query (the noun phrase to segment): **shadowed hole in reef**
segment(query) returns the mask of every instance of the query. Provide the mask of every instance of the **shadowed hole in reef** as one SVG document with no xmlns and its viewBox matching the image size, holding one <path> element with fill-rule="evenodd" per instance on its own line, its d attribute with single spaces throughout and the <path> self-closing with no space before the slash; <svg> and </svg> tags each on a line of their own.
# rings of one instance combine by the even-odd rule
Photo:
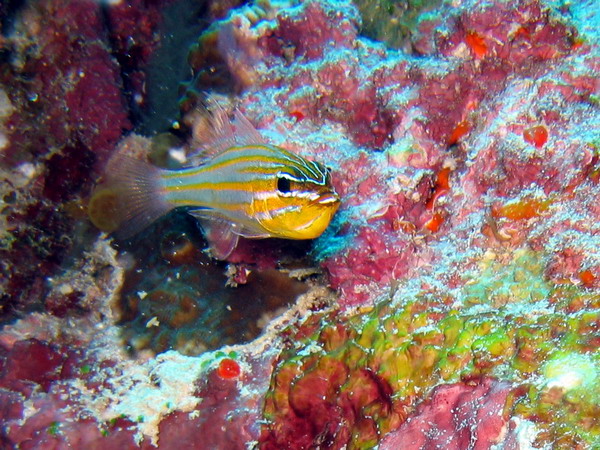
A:
<svg viewBox="0 0 600 450">
<path fill-rule="evenodd" d="M 307 284 L 291 278 L 287 274 L 274 269 L 252 269 L 246 284 L 235 287 L 227 286 L 226 264 L 209 258 L 202 250 L 206 245 L 194 220 L 184 212 L 177 212 L 161 220 L 135 238 L 119 244 L 127 270 L 118 305 L 122 333 L 127 349 L 133 354 L 143 351 L 159 353 L 173 348 L 187 355 L 196 355 L 222 346 L 248 342 L 257 337 L 271 318 L 277 316 L 308 290 Z M 268 251 L 288 259 L 301 259 L 308 249 L 307 244 L 287 241 L 260 240 L 255 245 L 265 245 Z"/>
</svg>

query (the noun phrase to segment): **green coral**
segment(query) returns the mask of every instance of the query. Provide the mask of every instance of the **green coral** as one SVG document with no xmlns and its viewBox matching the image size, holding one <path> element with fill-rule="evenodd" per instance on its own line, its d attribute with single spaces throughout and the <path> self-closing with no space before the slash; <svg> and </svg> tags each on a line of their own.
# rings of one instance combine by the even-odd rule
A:
<svg viewBox="0 0 600 450">
<path fill-rule="evenodd" d="M 515 413 L 520 416 L 536 418 L 545 428 L 542 437 L 554 443 L 554 448 L 576 448 L 578 444 L 588 444 L 595 449 L 600 443 L 600 356 L 596 350 L 590 351 L 590 338 L 597 342 L 598 338 L 597 324 L 599 319 L 597 314 L 593 318 L 585 314 L 574 324 L 580 330 L 594 323 L 596 330 L 594 337 L 580 335 L 576 330 L 568 334 L 558 343 L 558 347 L 548 351 L 548 358 L 535 372 L 538 376 L 537 382 L 531 384 L 527 395 L 515 405 Z"/>
<path fill-rule="evenodd" d="M 499 303 L 496 310 L 475 314 L 471 308 L 458 309 L 456 299 L 426 296 L 409 300 L 387 301 L 368 312 L 349 317 L 341 317 L 336 312 L 310 317 L 291 340 L 295 344 L 282 354 L 274 374 L 265 406 L 266 425 L 264 434 L 273 442 L 286 442 L 286 436 L 299 432 L 298 421 L 313 430 L 323 426 L 320 437 L 329 433 L 312 410 L 332 417 L 346 427 L 329 436 L 338 445 L 347 445 L 351 448 L 373 448 L 379 437 L 398 427 L 435 386 L 488 375 L 519 385 L 505 407 L 515 415 L 534 422 L 540 430 L 537 444 L 558 443 L 560 448 L 574 448 L 578 445 L 600 445 L 600 358 L 597 353 L 600 336 L 600 296 L 576 286 L 553 286 L 543 278 L 543 258 L 530 251 L 518 252 L 505 264 L 495 261 L 484 267 L 480 279 L 464 288 L 464 295 L 473 301 Z M 546 302 L 545 314 L 531 313 L 539 300 Z M 334 417 L 347 409 L 356 412 L 349 416 Z M 523 304 L 521 310 L 514 307 L 514 302 Z"/>
<path fill-rule="evenodd" d="M 47 431 L 50 435 L 56 436 L 60 431 L 60 423 L 56 421 L 54 421 L 48 426 Z"/>
<path fill-rule="evenodd" d="M 384 42 L 389 46 L 395 48 L 401 48 L 408 42 L 417 29 L 420 20 L 423 14 L 436 8 L 442 3 L 441 0 L 412 0 L 394 1 L 390 0 L 384 1 L 360 0 L 353 0 L 362 15 L 362 34 L 373 39 Z"/>
<path fill-rule="evenodd" d="M 544 277 L 545 262 L 541 256 L 529 250 L 521 249 L 510 255 L 510 260 L 507 264 L 492 255 L 481 263 L 482 269 L 480 273 L 471 276 L 474 280 L 468 284 L 464 291 L 465 305 L 484 304 L 498 306 L 506 304 L 529 303 L 543 300 L 547 298 L 552 290 L 552 285 Z"/>
<path fill-rule="evenodd" d="M 235 360 L 238 356 L 237 352 L 232 350 L 227 353 L 221 350 L 219 350 L 212 354 L 206 352 L 204 355 L 206 358 L 202 361 L 201 366 L 203 370 L 208 368 L 210 366 L 216 366 L 216 363 L 222 360 L 227 358 Z"/>
</svg>

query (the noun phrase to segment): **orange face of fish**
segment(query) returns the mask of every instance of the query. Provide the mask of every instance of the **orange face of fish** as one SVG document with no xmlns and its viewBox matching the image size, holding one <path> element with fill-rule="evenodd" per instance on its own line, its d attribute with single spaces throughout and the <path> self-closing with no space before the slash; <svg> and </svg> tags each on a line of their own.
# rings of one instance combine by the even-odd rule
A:
<svg viewBox="0 0 600 450">
<path fill-rule="evenodd" d="M 278 172 L 269 181 L 273 195 L 257 196 L 253 203 L 254 213 L 258 223 L 273 237 L 292 239 L 312 239 L 321 235 L 327 227 L 340 204 L 340 200 L 331 183 L 331 178 L 328 171 L 320 163 L 304 161 L 302 165 L 287 168 Z"/>
</svg>

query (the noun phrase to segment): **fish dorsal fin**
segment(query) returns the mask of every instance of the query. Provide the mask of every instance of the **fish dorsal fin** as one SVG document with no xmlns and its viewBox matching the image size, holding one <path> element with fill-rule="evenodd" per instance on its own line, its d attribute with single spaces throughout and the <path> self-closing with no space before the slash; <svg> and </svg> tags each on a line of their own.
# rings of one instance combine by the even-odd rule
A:
<svg viewBox="0 0 600 450">
<path fill-rule="evenodd" d="M 233 122 L 236 134 L 245 141 L 244 145 L 259 144 L 266 144 L 265 140 L 248 119 L 244 116 L 240 110 L 236 108 L 234 111 L 234 120 Z"/>
<path fill-rule="evenodd" d="M 256 129 L 241 112 L 236 108 L 233 113 L 233 117 L 220 105 L 215 102 L 209 107 L 210 117 L 204 121 L 199 121 L 199 126 L 194 127 L 194 140 L 196 141 L 197 151 L 189 156 L 190 164 L 195 165 L 200 164 L 226 150 L 232 147 L 248 145 L 262 145 L 267 144 L 265 140 Z"/>
</svg>

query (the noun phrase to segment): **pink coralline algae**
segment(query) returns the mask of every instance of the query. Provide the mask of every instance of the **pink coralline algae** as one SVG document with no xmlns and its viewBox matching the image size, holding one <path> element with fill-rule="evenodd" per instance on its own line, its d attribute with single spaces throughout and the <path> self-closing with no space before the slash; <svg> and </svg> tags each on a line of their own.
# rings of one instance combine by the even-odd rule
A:
<svg viewBox="0 0 600 450">
<path fill-rule="evenodd" d="M 15 30 L 4 38 L 0 98 L 0 201 L 1 313 L 12 320 L 0 332 L 0 445 L 7 447 L 199 448 L 262 449 L 523 448 L 591 449 L 600 446 L 600 208 L 597 201 L 600 184 L 600 66 L 598 9 L 592 0 L 559 4 L 543 0 L 435 2 L 398 8 L 395 1 L 257 0 L 240 6 L 237 1 L 208 5 L 214 20 L 190 48 L 189 61 L 192 78 L 182 90 L 181 117 L 163 118 L 172 125 L 164 141 L 177 143 L 159 151 L 161 140 L 122 135 L 135 125 L 134 109 L 146 106 L 146 66 L 161 38 L 155 33 L 167 2 L 27 2 L 13 18 Z M 270 142 L 326 164 L 343 202 L 328 230 L 313 243 L 293 245 L 285 241 L 244 241 L 225 263 L 212 261 L 203 252 L 202 234 L 186 213 L 175 213 L 129 242 L 114 241 L 91 228 L 83 203 L 106 160 L 135 141 L 141 151 L 167 166 L 194 150 L 192 132 L 200 96 L 218 97 L 214 88 L 234 90 L 237 106 Z M 110 223 L 109 195 L 89 208 L 93 219 Z M 301 295 L 295 305 L 283 300 Z M 8 10 L 0 7 L 3 24 Z"/>
<path fill-rule="evenodd" d="M 439 387 L 432 394 L 429 400 L 420 406 L 415 416 L 410 418 L 397 430 L 387 435 L 380 444 L 381 450 L 389 450 L 401 448 L 409 450 L 427 447 L 459 450 L 465 448 L 486 449 L 502 441 L 506 432 L 507 420 L 503 415 L 503 410 L 511 390 L 509 384 L 494 381 L 490 379 L 481 379 L 467 383 L 463 382 Z"/>
<path fill-rule="evenodd" d="M 36 306 L 39 294 L 45 291 L 44 278 L 53 274 L 72 246 L 67 238 L 74 226 L 73 216 L 68 213 L 66 204 L 79 198 L 80 192 L 91 186 L 91 174 L 108 155 L 124 130 L 130 127 L 120 86 L 119 69 L 107 49 L 103 31 L 101 10 L 96 2 L 39 2 L 25 7 L 17 24 L 19 35 L 3 41 L 5 51 L 12 52 L 11 59 L 3 63 L 2 82 L 13 111 L 3 122 L 2 133 L 6 142 L 2 150 L 2 181 L 13 188 L 13 202 L 7 202 L 3 213 L 7 220 L 2 235 L 2 259 L 7 263 L 1 268 L 3 295 L 2 315 Z"/>
<path fill-rule="evenodd" d="M 586 99 L 596 91 L 597 83 L 590 81 L 595 65 L 584 40 L 574 27 L 538 2 L 448 10 L 443 6 L 418 21 L 430 34 L 418 33 L 418 42 L 429 38 L 428 58 L 412 59 L 360 38 L 357 11 L 347 5 L 333 13 L 326 2 L 306 2 L 292 9 L 268 9 L 262 22 L 256 10 L 249 20 L 237 15 L 222 22 L 221 34 L 233 35 L 237 51 L 254 56 L 252 65 L 239 62 L 231 71 L 243 85 L 247 76 L 253 86 L 246 95 L 248 110 L 257 111 L 260 126 L 270 126 L 273 122 L 290 134 L 309 133 L 314 141 L 303 147 L 292 140 L 288 145 L 309 153 L 326 155 L 337 170 L 336 184 L 346 202 L 330 238 L 316 247 L 332 277 L 332 285 L 345 294 L 341 301 L 349 305 L 362 304 L 393 279 L 412 276 L 416 253 L 421 264 L 431 264 L 432 250 L 415 243 L 446 238 L 474 206 L 481 213 L 486 206 L 478 202 L 481 194 L 490 188 L 514 196 L 534 182 L 549 192 L 551 183 L 574 186 L 583 180 L 575 173 L 561 171 L 565 153 L 579 159 L 576 149 L 557 152 L 547 147 L 555 142 L 572 142 L 565 134 L 588 122 L 592 113 Z M 325 50 L 307 51 L 291 22 L 318 29 Z M 451 166 L 451 183 L 457 187 L 430 207 L 437 173 Z M 310 122 L 332 131 L 329 136 L 314 132 Z M 250 75 L 258 71 L 256 61 L 266 64 L 265 76 Z M 317 27 L 325 19 L 339 21 L 337 27 Z M 275 100 L 279 112 L 259 106 Z M 465 194 L 472 193 L 471 180 L 478 184 L 473 200 Z M 571 83 L 563 75 L 580 72 Z M 578 177 L 573 184 L 560 176 Z M 331 140 L 336 131 L 341 138 L 334 144 Z M 585 164 L 579 171 L 582 175 L 590 170 Z M 486 50 L 473 51 L 474 42 Z M 437 20 L 437 28 L 426 25 Z M 582 62 L 575 71 L 575 60 Z M 499 13 L 503 21 L 494 20 Z"/>
<path fill-rule="evenodd" d="M 103 35 L 102 13 L 98 4 L 90 1 L 58 3 L 41 2 L 25 11 L 26 16 L 21 24 L 24 40 L 14 41 L 22 66 L 13 66 L 14 73 L 10 79 L 5 80 L 11 88 L 11 102 L 25 106 L 10 118 L 7 127 L 10 133 L 9 146 L 5 153 L 15 161 L 27 160 L 30 154 L 39 155 L 66 144 L 84 146 L 78 151 L 94 153 L 100 161 L 108 155 L 124 130 L 130 127 L 121 90 L 119 69 L 112 58 Z M 32 79 L 25 74 L 36 74 Z"/>
</svg>

